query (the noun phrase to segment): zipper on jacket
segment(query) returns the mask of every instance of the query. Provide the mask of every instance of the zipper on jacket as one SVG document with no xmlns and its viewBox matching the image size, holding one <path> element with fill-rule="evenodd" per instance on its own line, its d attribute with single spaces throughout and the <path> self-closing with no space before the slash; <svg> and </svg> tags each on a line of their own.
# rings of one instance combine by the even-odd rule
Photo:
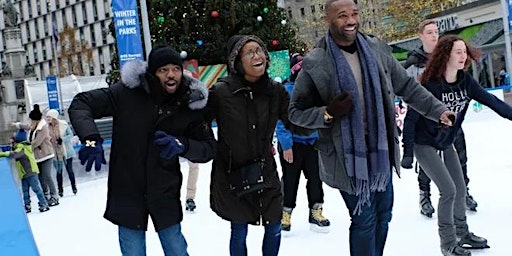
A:
<svg viewBox="0 0 512 256">
<path fill-rule="evenodd" d="M 251 100 L 255 99 L 253 97 L 253 92 L 251 91 L 249 91 L 249 96 Z"/>
</svg>

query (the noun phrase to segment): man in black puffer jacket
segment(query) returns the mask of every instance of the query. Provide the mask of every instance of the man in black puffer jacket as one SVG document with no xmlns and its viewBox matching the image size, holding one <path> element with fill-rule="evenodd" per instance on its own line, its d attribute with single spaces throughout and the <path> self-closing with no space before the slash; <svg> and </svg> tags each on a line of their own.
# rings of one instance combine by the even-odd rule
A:
<svg viewBox="0 0 512 256">
<path fill-rule="evenodd" d="M 182 60 L 175 50 L 167 46 L 153 48 L 148 59 L 148 66 L 139 61 L 129 61 L 121 68 L 121 82 L 109 87 L 81 93 L 75 96 L 69 108 L 71 122 L 83 145 L 78 154 L 83 164 L 87 162 L 86 171 L 95 162 L 98 171 L 103 159 L 102 140 L 93 119 L 113 116 L 113 128 L 112 143 L 109 167 L 107 206 L 104 217 L 119 227 L 119 238 L 122 255 L 145 255 L 145 233 L 150 215 L 161 240 L 162 246 L 166 255 L 187 255 L 187 244 L 181 232 L 180 222 L 183 218 L 180 193 L 183 178 L 180 169 L 179 156 L 184 157 L 193 162 L 203 163 L 212 159 L 215 153 L 215 142 L 212 129 L 205 123 L 203 109 L 207 104 L 208 91 L 202 83 L 188 76 L 183 76 Z"/>
</svg>

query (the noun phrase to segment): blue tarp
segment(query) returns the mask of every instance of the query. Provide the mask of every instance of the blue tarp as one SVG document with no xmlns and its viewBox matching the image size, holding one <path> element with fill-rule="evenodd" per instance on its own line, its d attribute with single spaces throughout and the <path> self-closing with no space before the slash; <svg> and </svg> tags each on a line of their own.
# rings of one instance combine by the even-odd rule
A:
<svg viewBox="0 0 512 256">
<path fill-rule="evenodd" d="M 12 255 L 35 256 L 39 254 L 26 214 L 19 189 L 15 181 L 19 177 L 13 177 L 8 158 L 0 158 L 0 200 L 2 203 L 2 210 L 0 210 L 0 255 Z"/>
</svg>

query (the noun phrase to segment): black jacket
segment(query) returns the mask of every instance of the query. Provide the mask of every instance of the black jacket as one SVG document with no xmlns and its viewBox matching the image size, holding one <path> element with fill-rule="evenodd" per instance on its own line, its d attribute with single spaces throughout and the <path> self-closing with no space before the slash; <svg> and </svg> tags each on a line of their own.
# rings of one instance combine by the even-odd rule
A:
<svg viewBox="0 0 512 256">
<path fill-rule="evenodd" d="M 404 68 L 407 69 L 411 66 L 414 65 L 418 67 L 419 68 L 423 68 L 425 67 L 428 60 L 428 54 L 423 50 L 423 46 L 419 48 L 409 52 L 406 60 L 404 64 Z"/>
<path fill-rule="evenodd" d="M 404 122 L 403 138 L 404 156 L 413 156 L 414 144 L 427 145 L 431 146 L 439 150 L 444 150 L 453 144 L 461 127 L 471 100 L 473 99 L 487 106 L 503 117 L 512 120 L 512 107 L 502 101 L 482 88 L 474 78 L 468 73 L 460 70 L 457 75 L 457 81 L 453 83 L 434 81 L 430 81 L 425 84 L 426 89 L 430 91 L 435 97 L 442 101 L 447 108 L 456 113 L 456 120 L 452 127 L 441 127 L 438 122 L 433 121 L 420 116 L 418 112 L 411 108 L 408 109 Z"/>
<path fill-rule="evenodd" d="M 287 92 L 281 84 L 268 80 L 263 84 L 254 85 L 254 89 L 235 75 L 230 75 L 225 79 L 219 80 L 210 90 L 210 96 L 208 102 L 208 107 L 210 118 L 215 119 L 218 125 L 218 149 L 212 165 L 210 202 L 212 210 L 220 217 L 229 221 L 241 222 L 259 225 L 265 225 L 275 223 L 281 219 L 282 211 L 282 196 L 276 164 L 271 150 L 274 131 L 278 118 L 289 128 L 288 113 L 289 97 Z M 269 188 L 260 194 L 256 193 L 251 194 L 241 199 L 237 198 L 229 188 L 228 169 L 236 169 L 261 156 L 265 159 L 264 178 L 266 184 Z"/>
<path fill-rule="evenodd" d="M 108 88 L 103 88 L 81 93 L 75 96 L 69 108 L 71 123 L 81 140 L 99 134 L 93 119 L 113 116 L 113 132 L 109 168 L 107 205 L 104 217 L 115 224 L 138 230 L 147 230 L 148 214 L 150 214 L 156 230 L 159 231 L 182 221 L 183 216 L 180 195 L 182 180 L 179 158 L 175 157 L 170 160 L 163 160 L 160 156 L 160 150 L 154 143 L 154 132 L 160 130 L 180 138 L 185 146 L 185 151 L 180 155 L 194 162 L 206 162 L 212 159 L 215 153 L 215 141 L 212 131 L 204 120 L 203 109 L 206 104 L 208 91 L 199 81 L 184 76 L 179 88 L 172 97 L 164 98 L 154 96 L 161 94 L 160 85 L 157 78 L 149 79 L 155 82 L 148 82 L 145 64 L 139 61 L 125 63 L 121 71 L 122 81 Z"/>
</svg>

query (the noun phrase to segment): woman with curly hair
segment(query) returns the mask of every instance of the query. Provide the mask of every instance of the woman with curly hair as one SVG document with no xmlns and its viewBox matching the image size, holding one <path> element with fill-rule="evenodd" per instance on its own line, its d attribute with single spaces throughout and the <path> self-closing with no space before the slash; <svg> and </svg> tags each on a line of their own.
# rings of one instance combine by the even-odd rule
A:
<svg viewBox="0 0 512 256">
<path fill-rule="evenodd" d="M 433 52 L 424 72 L 420 78 L 420 82 L 437 98 L 443 102 L 449 109 L 457 114 L 455 123 L 452 127 L 441 126 L 436 122 L 424 118 L 411 108 L 405 118 L 403 139 L 404 145 L 404 156 L 402 160 L 402 165 L 412 159 L 413 154 L 426 173 L 438 187 L 440 194 L 438 209 L 438 222 L 441 248 L 443 255 L 472 255 L 466 248 L 480 249 L 488 247 L 486 239 L 475 235 L 469 231 L 466 219 L 465 207 L 466 187 L 460 163 L 453 144 L 460 129 L 471 100 L 475 100 L 487 106 L 503 117 L 512 120 L 512 108 L 508 105 L 483 89 L 467 70 L 472 60 L 477 61 L 481 54 L 478 50 L 472 47 L 461 38 L 455 35 L 446 35 L 440 39 Z"/>
</svg>

